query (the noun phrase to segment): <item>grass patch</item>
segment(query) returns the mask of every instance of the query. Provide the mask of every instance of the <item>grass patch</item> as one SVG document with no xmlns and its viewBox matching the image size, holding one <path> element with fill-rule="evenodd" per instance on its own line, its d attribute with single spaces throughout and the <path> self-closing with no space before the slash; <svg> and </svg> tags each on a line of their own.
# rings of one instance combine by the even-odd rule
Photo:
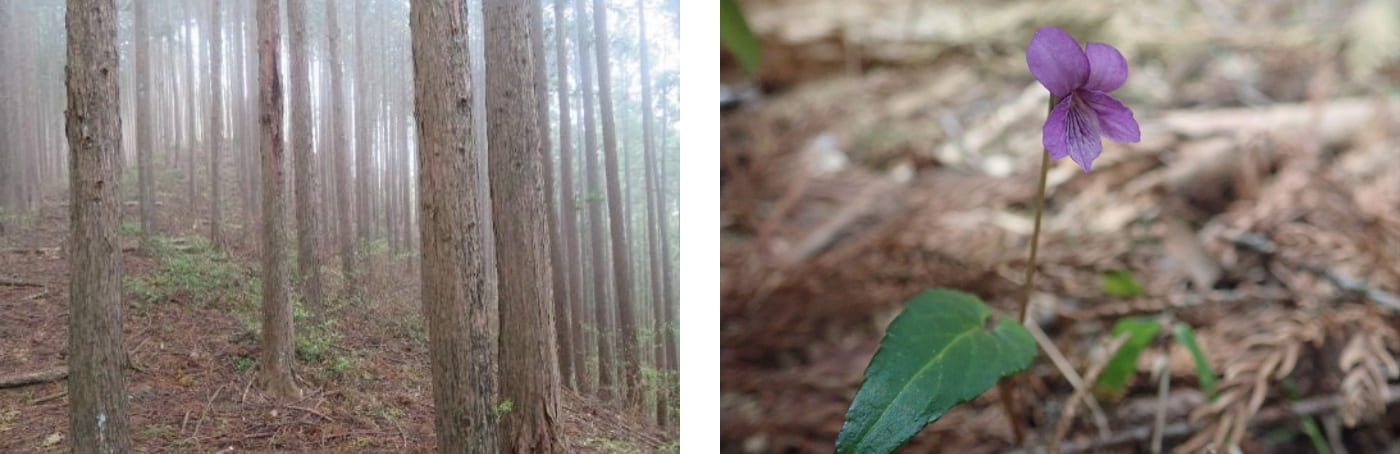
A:
<svg viewBox="0 0 1400 454">
<path fill-rule="evenodd" d="M 207 240 L 199 236 L 174 238 L 158 237 L 153 239 L 151 249 L 159 264 L 157 270 L 144 276 L 128 278 L 126 282 L 128 291 L 136 295 L 138 302 L 155 303 L 168 301 L 185 302 L 200 306 L 252 290 L 246 285 L 249 281 L 245 271 L 227 258 L 225 254 L 212 247 Z M 139 311 L 144 308 L 138 305 L 135 309 Z"/>
</svg>

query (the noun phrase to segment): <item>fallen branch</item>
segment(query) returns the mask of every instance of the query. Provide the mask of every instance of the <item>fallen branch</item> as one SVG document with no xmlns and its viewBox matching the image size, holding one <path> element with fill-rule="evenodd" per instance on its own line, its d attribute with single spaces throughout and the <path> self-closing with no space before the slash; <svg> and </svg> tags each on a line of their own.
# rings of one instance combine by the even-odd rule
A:
<svg viewBox="0 0 1400 454">
<path fill-rule="evenodd" d="M 32 282 L 16 280 L 6 279 L 0 278 L 0 286 L 21 287 L 43 287 L 42 284 Z"/>
<path fill-rule="evenodd" d="M 55 381 L 66 378 L 68 374 L 68 367 L 59 367 L 52 369 L 27 373 L 8 377 L 0 378 L 0 389 L 18 387 Z"/>
<path fill-rule="evenodd" d="M 334 422 L 334 419 L 318 411 L 309 408 L 299 407 L 300 406 L 287 405 L 286 408 L 299 410 L 319 416 L 325 419 L 329 422 Z"/>
<path fill-rule="evenodd" d="M 46 396 L 40 397 L 30 401 L 30 405 L 35 405 L 51 400 L 63 397 L 68 394 L 67 390 L 64 390 L 57 393 Z"/>
</svg>

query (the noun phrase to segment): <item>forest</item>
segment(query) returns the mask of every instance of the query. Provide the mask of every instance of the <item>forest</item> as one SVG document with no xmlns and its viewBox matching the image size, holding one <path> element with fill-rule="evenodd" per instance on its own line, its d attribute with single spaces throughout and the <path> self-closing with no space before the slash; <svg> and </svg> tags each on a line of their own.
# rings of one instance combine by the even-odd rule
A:
<svg viewBox="0 0 1400 454">
<path fill-rule="evenodd" d="M 720 390 L 720 449 L 725 452 L 1176 453 L 1395 453 L 1400 443 L 1400 328 L 1400 15 L 1400 1 L 1212 0 L 1174 2 L 818 0 L 720 0 Z"/>
<path fill-rule="evenodd" d="M 679 450 L 679 71 L 680 12 L 677 0 L 0 0 L 0 427 L 0 452 L 673 452 Z"/>
</svg>

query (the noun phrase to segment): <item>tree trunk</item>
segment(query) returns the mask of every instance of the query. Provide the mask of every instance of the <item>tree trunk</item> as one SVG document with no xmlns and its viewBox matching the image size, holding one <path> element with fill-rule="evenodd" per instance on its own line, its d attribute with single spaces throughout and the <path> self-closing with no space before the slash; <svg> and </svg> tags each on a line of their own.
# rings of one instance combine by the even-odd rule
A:
<svg viewBox="0 0 1400 454">
<path fill-rule="evenodd" d="M 587 380 L 583 379 L 585 369 L 582 334 L 578 318 L 583 316 L 580 263 L 572 162 L 571 138 L 570 134 L 572 126 L 570 115 L 568 80 L 567 47 L 563 23 L 564 0 L 554 0 L 556 58 L 558 73 L 558 99 L 560 116 L 559 127 L 560 170 L 561 178 L 560 188 L 563 254 L 565 259 L 562 267 L 555 268 L 564 272 L 566 293 L 562 299 L 568 303 L 566 310 L 556 311 L 556 325 L 560 335 L 561 376 L 564 382 L 585 393 L 592 391 L 586 389 Z"/>
<path fill-rule="evenodd" d="M 196 135 L 195 131 L 197 124 L 196 117 L 196 101 L 199 96 L 195 81 L 195 58 L 199 51 L 199 47 L 193 45 L 193 27 L 189 22 L 192 17 L 197 17 L 197 3 L 180 2 L 182 13 L 178 20 L 184 23 L 183 40 L 188 50 L 182 57 L 185 61 L 184 70 L 186 101 L 185 105 L 186 111 L 181 117 L 186 126 L 185 131 L 184 153 L 186 158 L 186 165 L 185 174 L 187 186 L 185 200 L 187 209 L 193 212 L 196 205 L 196 182 L 194 173 L 195 139 Z"/>
<path fill-rule="evenodd" d="M 497 452 L 497 367 L 498 316 L 493 282 L 484 268 L 484 222 L 479 216 L 479 162 L 474 158 L 471 90 L 467 77 L 469 69 L 463 0 L 413 0 L 411 8 L 411 31 L 419 147 L 421 230 L 423 311 L 428 330 L 438 452 Z"/>
<path fill-rule="evenodd" d="M 288 400 L 301 395 L 293 380 L 294 355 L 292 307 L 287 295 L 284 267 L 286 242 L 284 214 L 282 114 L 280 73 L 278 56 L 279 28 L 278 0 L 258 0 L 257 7 L 259 66 L 262 176 L 263 184 L 263 213 L 262 340 L 261 381 L 268 393 L 280 400 Z"/>
<path fill-rule="evenodd" d="M 485 0 L 483 7 L 485 29 L 489 172 L 497 257 L 501 319 L 501 398 L 512 403 L 512 409 L 503 415 L 501 423 L 501 451 L 506 452 L 561 452 L 565 450 L 558 424 L 562 423 L 558 399 L 559 382 L 554 331 L 555 300 L 552 290 L 558 287 L 552 276 L 549 211 L 544 174 L 550 172 L 538 101 L 544 96 L 539 79 L 521 75 L 543 76 L 531 47 L 541 39 L 534 29 L 539 16 L 538 3 L 513 0 Z"/>
<path fill-rule="evenodd" d="M 357 32 L 354 36 L 355 41 L 357 66 L 355 76 L 355 110 L 356 138 L 355 143 L 356 195 L 357 237 L 360 247 L 366 247 L 370 239 L 372 225 L 371 206 L 371 137 L 374 121 L 369 111 L 370 84 L 368 71 L 369 65 L 365 42 L 369 36 L 366 29 L 365 17 L 369 2 L 354 2 Z M 354 276 L 350 281 L 355 282 L 361 281 L 362 276 Z M 354 287 L 356 295 L 362 290 L 357 283 Z"/>
<path fill-rule="evenodd" d="M 117 15 L 114 0 L 68 0 L 66 20 L 67 38 L 67 110 L 66 131 L 71 156 L 69 161 L 71 236 L 69 245 L 70 285 L 69 344 L 69 431 L 73 453 L 129 452 L 131 448 L 127 399 L 123 372 L 126 356 L 123 344 L 122 265 L 119 228 L 120 220 L 120 193 L 121 125 L 118 88 Z"/>
<path fill-rule="evenodd" d="M 334 168 L 335 202 L 339 219 L 335 222 L 338 247 L 340 251 L 343 274 L 349 290 L 351 280 L 355 272 L 355 253 L 349 195 L 350 156 L 342 129 L 344 124 L 343 111 L 343 75 L 340 56 L 337 10 L 338 4 L 329 1 L 326 5 L 327 15 L 331 94 L 329 108 L 333 114 L 328 133 L 328 148 L 335 159 Z"/>
<path fill-rule="evenodd" d="M 223 114 L 224 110 L 222 91 L 223 83 L 221 73 L 223 60 L 222 45 L 222 24 L 220 20 L 220 10 L 222 1 L 216 0 L 209 7 L 209 18 L 207 23 L 211 28 L 209 39 L 210 45 L 210 71 L 211 85 L 210 96 L 208 137 L 210 149 L 210 179 L 211 201 L 210 239 L 214 247 L 222 249 L 224 245 L 222 226 L 222 210 L 220 162 L 223 145 Z"/>
<path fill-rule="evenodd" d="M 629 406 L 639 405 L 641 401 L 639 384 L 640 372 L 637 330 L 633 306 L 632 271 L 627 249 L 622 210 L 623 198 L 618 173 L 617 139 L 613 111 L 610 75 L 609 51 L 605 5 L 603 0 L 593 0 L 594 33 L 598 71 L 599 100 L 604 142 L 604 154 L 615 291 L 618 319 L 619 346 L 621 350 L 625 403 Z"/>
<path fill-rule="evenodd" d="M 134 7 L 133 45 L 135 54 L 135 70 L 137 83 L 136 116 L 134 120 L 137 139 L 136 147 L 138 167 L 139 203 L 139 214 L 142 236 L 142 248 L 148 252 L 153 238 L 157 231 L 155 212 L 154 172 L 152 158 L 153 108 L 149 87 L 152 70 L 149 57 L 149 50 L 151 43 L 149 27 L 150 15 L 150 1 L 136 1 Z"/>
<path fill-rule="evenodd" d="M 664 299 L 662 295 L 662 278 L 660 264 L 663 259 L 659 246 L 660 237 L 659 220 L 660 216 L 659 195 L 661 191 L 656 168 L 656 148 L 654 142 L 653 124 L 654 120 L 653 112 L 650 59 L 647 52 L 646 15 L 642 0 L 637 1 L 639 31 L 638 43 L 640 51 L 640 74 L 642 94 L 641 108 L 643 115 L 643 147 L 646 185 L 647 239 L 650 279 L 650 296 L 652 300 L 653 322 L 653 366 L 658 373 L 665 370 L 664 325 Z M 658 426 L 665 426 L 669 420 L 669 404 L 663 381 L 659 381 L 656 391 L 656 416 Z"/>
<path fill-rule="evenodd" d="M 553 161 L 550 151 L 548 97 L 542 11 L 539 2 L 529 2 L 530 52 L 533 62 L 535 105 L 535 115 L 540 138 L 541 170 L 546 206 L 551 276 L 553 289 L 552 298 L 554 318 L 551 330 L 555 334 L 557 349 L 555 356 L 562 378 L 572 375 L 571 346 L 568 329 L 568 287 L 557 203 L 555 197 L 555 179 L 553 175 Z"/>
<path fill-rule="evenodd" d="M 311 89 L 309 81 L 310 47 L 307 36 L 307 13 L 306 0 L 289 0 L 287 9 L 290 28 L 291 73 L 292 89 L 292 140 L 296 205 L 299 277 L 302 284 L 303 296 L 309 311 L 317 322 L 324 321 L 324 313 L 320 266 L 317 254 L 317 230 L 316 207 L 312 205 L 315 198 L 315 181 L 311 166 L 314 156 L 312 152 Z"/>
<path fill-rule="evenodd" d="M 597 137 L 593 108 L 592 65 L 586 54 L 584 28 L 587 18 L 583 13 L 582 0 L 575 0 L 575 17 L 579 19 L 578 30 L 579 36 L 578 45 L 585 131 L 585 168 L 588 191 L 585 199 L 589 206 L 589 225 L 591 258 L 594 284 L 594 328 L 598 355 L 598 396 L 606 401 L 613 398 L 613 355 L 612 344 L 608 337 L 611 332 L 611 317 L 606 303 L 608 282 L 607 265 L 603 251 L 607 244 L 602 232 L 603 224 L 601 209 L 602 199 L 596 195 L 602 192 L 596 155 Z"/>
</svg>

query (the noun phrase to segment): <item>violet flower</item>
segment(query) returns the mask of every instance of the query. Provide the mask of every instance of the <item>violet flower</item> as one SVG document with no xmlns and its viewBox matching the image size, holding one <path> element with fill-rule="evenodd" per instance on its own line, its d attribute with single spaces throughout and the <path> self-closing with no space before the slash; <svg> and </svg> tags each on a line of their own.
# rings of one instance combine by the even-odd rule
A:
<svg viewBox="0 0 1400 454">
<path fill-rule="evenodd" d="M 1027 61 L 1031 74 L 1060 101 L 1051 111 L 1043 128 L 1043 144 L 1051 158 L 1058 159 L 1068 156 L 1087 172 L 1091 169 L 1092 163 L 1102 152 L 1101 136 L 1123 143 L 1135 143 L 1140 141 L 1139 126 L 1131 110 L 1118 100 L 1108 94 L 1123 85 L 1128 75 L 1127 62 L 1120 52 L 1109 44 L 1088 42 L 1083 49 L 1072 36 L 1060 28 L 1049 26 L 1040 29 L 1035 33 L 1027 51 Z"/>
</svg>

